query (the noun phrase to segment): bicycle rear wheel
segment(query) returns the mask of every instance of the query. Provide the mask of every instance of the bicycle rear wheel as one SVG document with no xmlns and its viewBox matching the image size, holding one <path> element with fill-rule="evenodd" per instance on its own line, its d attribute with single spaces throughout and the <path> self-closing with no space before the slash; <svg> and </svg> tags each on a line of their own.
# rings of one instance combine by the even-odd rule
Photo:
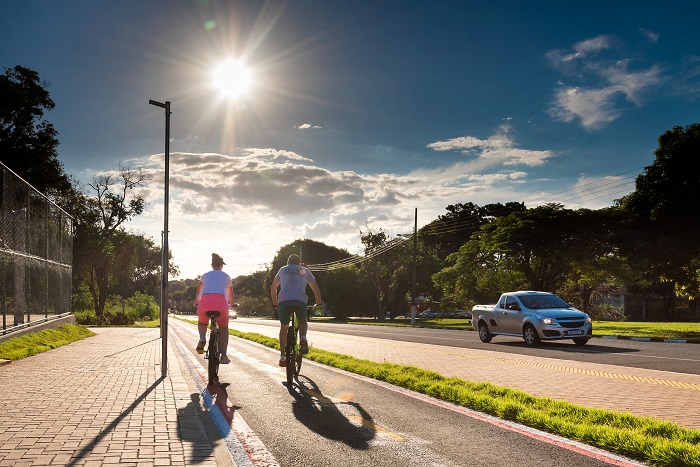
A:
<svg viewBox="0 0 700 467">
<path fill-rule="evenodd" d="M 218 332 L 211 332 L 210 337 L 208 349 L 208 384 L 212 384 L 218 381 L 219 358 L 218 345 L 219 337 Z"/>
<path fill-rule="evenodd" d="M 295 370 L 296 366 L 295 364 L 296 358 L 295 351 L 296 341 L 293 326 L 290 326 L 287 331 L 287 341 L 285 349 L 286 367 L 286 371 L 287 381 L 288 385 L 292 385 L 295 375 Z"/>
<path fill-rule="evenodd" d="M 296 349 L 294 363 L 293 365 L 294 369 L 294 375 L 297 380 L 298 380 L 298 376 L 299 376 L 302 363 L 302 355 L 300 350 L 298 346 L 296 346 Z"/>
</svg>

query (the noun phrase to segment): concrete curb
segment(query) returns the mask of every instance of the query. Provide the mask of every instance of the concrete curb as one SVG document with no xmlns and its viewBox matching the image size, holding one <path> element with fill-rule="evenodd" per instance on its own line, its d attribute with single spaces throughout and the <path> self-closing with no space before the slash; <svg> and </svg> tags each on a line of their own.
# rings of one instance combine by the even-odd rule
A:
<svg viewBox="0 0 700 467">
<path fill-rule="evenodd" d="M 696 342 L 690 342 L 685 339 L 679 339 L 657 338 L 640 337 L 622 336 L 616 336 L 613 335 L 609 336 L 595 336 L 603 339 L 620 340 L 629 340 L 634 341 L 653 342 L 676 343 L 683 343 L 696 344 Z"/>
</svg>

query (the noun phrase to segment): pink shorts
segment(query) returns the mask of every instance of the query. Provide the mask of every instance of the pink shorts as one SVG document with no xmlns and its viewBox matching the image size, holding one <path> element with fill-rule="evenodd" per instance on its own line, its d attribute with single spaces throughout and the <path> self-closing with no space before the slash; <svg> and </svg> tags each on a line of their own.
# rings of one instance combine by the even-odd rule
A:
<svg viewBox="0 0 700 467">
<path fill-rule="evenodd" d="M 220 328 L 228 327 L 229 315 L 229 307 L 228 302 L 225 296 L 217 293 L 205 294 L 202 295 L 197 308 L 198 321 L 201 323 L 208 324 L 210 320 L 206 315 L 206 311 L 219 311 L 220 315 L 217 319 L 217 323 Z"/>
</svg>

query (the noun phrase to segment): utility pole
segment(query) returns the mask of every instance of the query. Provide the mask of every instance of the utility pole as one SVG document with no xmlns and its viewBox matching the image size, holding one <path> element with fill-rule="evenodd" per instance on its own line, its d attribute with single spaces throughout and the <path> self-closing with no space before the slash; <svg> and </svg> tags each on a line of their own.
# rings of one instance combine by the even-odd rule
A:
<svg viewBox="0 0 700 467">
<path fill-rule="evenodd" d="M 161 326 L 162 352 L 161 374 L 162 378 L 167 376 L 167 345 L 168 323 L 168 254 L 169 250 L 168 239 L 168 219 L 169 197 L 169 153 L 171 102 L 167 101 L 163 103 L 149 99 L 149 104 L 165 109 L 165 157 L 164 166 L 165 178 L 164 182 L 165 186 L 164 191 L 164 224 L 162 244 L 162 256 L 161 303 L 161 312 L 160 310 Z"/>
<path fill-rule="evenodd" d="M 411 324 L 415 326 L 416 316 L 416 280 L 417 246 L 417 208 L 415 208 L 414 224 L 413 245 L 413 256 L 412 279 L 412 294 L 411 317 Z"/>
</svg>

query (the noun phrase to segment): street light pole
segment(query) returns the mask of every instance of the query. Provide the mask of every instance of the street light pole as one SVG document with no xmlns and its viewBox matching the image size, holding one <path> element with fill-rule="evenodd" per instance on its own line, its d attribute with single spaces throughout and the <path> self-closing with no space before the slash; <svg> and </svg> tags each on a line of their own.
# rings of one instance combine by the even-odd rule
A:
<svg viewBox="0 0 700 467">
<path fill-rule="evenodd" d="M 414 226 L 413 243 L 413 255 L 412 278 L 412 289 L 411 320 L 411 324 L 414 325 L 416 324 L 416 273 L 417 251 L 417 208 L 415 208 Z"/>
<path fill-rule="evenodd" d="M 168 254 L 169 250 L 168 241 L 168 220 L 169 198 L 169 152 L 170 130 L 170 100 L 163 103 L 152 100 L 149 100 L 149 104 L 165 109 L 165 163 L 164 170 L 165 174 L 164 191 L 164 222 L 162 246 L 162 270 L 161 293 L 161 308 L 160 312 L 161 322 L 162 353 L 161 374 L 162 377 L 167 376 L 167 344 L 168 322 Z"/>
</svg>

